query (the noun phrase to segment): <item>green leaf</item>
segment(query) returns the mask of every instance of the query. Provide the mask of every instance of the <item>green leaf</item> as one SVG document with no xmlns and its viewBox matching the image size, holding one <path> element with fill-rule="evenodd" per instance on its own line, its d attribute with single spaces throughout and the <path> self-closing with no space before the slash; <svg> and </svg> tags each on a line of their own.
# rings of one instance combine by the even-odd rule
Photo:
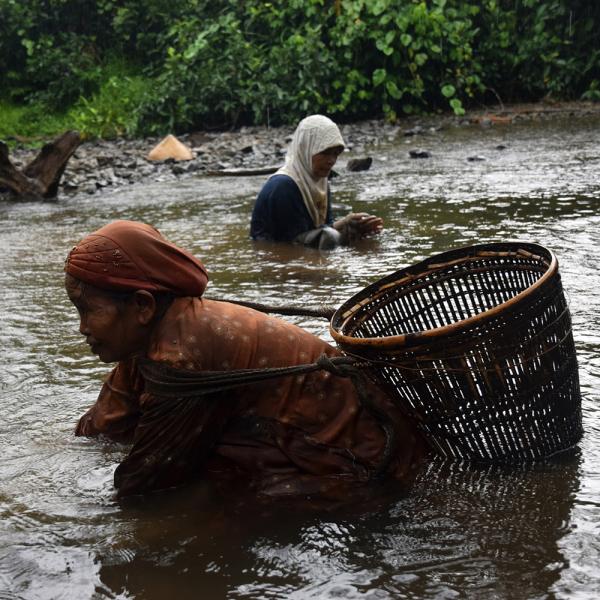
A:
<svg viewBox="0 0 600 600">
<path fill-rule="evenodd" d="M 450 100 L 450 105 L 456 115 L 464 115 L 465 111 L 460 100 L 456 98 L 454 98 Z"/>
<path fill-rule="evenodd" d="M 391 97 L 397 100 L 401 99 L 402 95 L 402 91 L 398 88 L 395 82 L 390 80 L 386 82 L 386 90 Z"/>
<path fill-rule="evenodd" d="M 456 88 L 452 85 L 451 84 L 447 84 L 447 85 L 442 86 L 441 91 L 443 95 L 447 98 L 450 98 L 454 96 L 456 92 Z"/>
<path fill-rule="evenodd" d="M 26 49 L 28 56 L 32 56 L 34 51 L 34 42 L 28 39 L 22 39 L 22 44 Z"/>
<path fill-rule="evenodd" d="M 373 72 L 372 79 L 374 86 L 378 86 L 385 81 L 386 77 L 387 77 L 387 73 L 385 69 L 379 68 L 381 69 L 377 69 Z"/>
<path fill-rule="evenodd" d="M 377 0 L 371 4 L 371 8 L 372 12 L 373 15 L 378 16 L 383 13 L 386 9 L 387 7 L 386 5 L 387 3 L 381 0 Z"/>
<path fill-rule="evenodd" d="M 415 63 L 419 66 L 421 66 L 425 64 L 428 58 L 426 54 L 422 53 L 417 53 L 415 56 Z"/>
<path fill-rule="evenodd" d="M 401 35 L 400 40 L 402 44 L 406 47 L 407 47 L 412 43 L 412 39 L 413 39 L 411 35 L 407 33 L 405 33 Z"/>
<path fill-rule="evenodd" d="M 377 49 L 383 52 L 385 51 L 386 47 L 385 41 L 381 39 L 377 39 L 375 44 Z"/>
</svg>

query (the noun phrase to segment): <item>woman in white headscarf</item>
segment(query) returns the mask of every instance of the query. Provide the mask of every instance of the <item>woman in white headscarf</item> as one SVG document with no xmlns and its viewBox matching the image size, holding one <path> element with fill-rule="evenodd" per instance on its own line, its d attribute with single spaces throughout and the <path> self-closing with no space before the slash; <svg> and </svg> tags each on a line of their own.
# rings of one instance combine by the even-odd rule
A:
<svg viewBox="0 0 600 600">
<path fill-rule="evenodd" d="M 295 131 L 287 153 L 284 166 L 269 178 L 256 199 L 251 222 L 251 237 L 256 240 L 263 240 L 300 243 L 323 249 L 329 249 L 365 236 L 380 232 L 383 227 L 383 219 L 364 213 L 352 213 L 337 221 L 333 221 L 328 177 L 339 156 L 346 146 L 337 126 L 332 120 L 322 115 L 311 115 L 301 121 Z"/>
</svg>

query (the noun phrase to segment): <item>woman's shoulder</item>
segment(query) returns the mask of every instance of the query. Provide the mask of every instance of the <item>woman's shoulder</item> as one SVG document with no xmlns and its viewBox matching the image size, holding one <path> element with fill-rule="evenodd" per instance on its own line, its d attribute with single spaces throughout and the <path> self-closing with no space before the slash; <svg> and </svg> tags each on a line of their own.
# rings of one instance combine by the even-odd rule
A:
<svg viewBox="0 0 600 600">
<path fill-rule="evenodd" d="M 267 193 L 271 193 L 275 191 L 299 191 L 299 189 L 293 178 L 285 174 L 274 174 L 265 183 L 261 191 Z"/>
</svg>

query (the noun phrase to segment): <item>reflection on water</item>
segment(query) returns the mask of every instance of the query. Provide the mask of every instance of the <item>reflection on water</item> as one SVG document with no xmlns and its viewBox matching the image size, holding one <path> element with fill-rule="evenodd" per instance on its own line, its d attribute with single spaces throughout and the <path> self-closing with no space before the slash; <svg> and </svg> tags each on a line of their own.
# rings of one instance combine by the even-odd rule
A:
<svg viewBox="0 0 600 600">
<path fill-rule="evenodd" d="M 172 519 L 172 498 L 153 501 L 129 516 L 138 526 L 129 547 L 117 547 L 101 560 L 100 579 L 110 590 L 126 588 L 137 597 L 162 599 L 171 582 L 176 578 L 183 598 L 195 598 L 200 588 L 207 597 L 250 598 L 359 598 L 371 590 L 379 590 L 376 598 L 531 597 L 551 588 L 567 564 L 556 543 L 569 529 L 569 514 L 576 494 L 579 459 L 573 456 L 559 463 L 515 470 L 478 469 L 435 459 L 408 494 L 388 492 L 376 506 L 353 507 L 334 513 L 306 514 L 244 502 L 220 509 L 210 508 L 200 490 L 188 491 L 176 520 Z M 519 579 L 522 596 L 511 595 L 515 580 Z"/>
<path fill-rule="evenodd" d="M 247 237 L 250 208 L 263 178 L 197 178 L 182 182 L 132 187 L 101 196 L 79 196 L 54 203 L 0 204 L 0 266 L 3 366 L 0 376 L 2 411 L 0 434 L 0 598 L 181 598 L 596 598 L 600 587 L 598 527 L 600 520 L 600 426 L 598 396 L 600 385 L 600 278 L 596 267 L 600 242 L 600 123 L 589 120 L 449 130 L 414 140 L 399 138 L 374 151 L 373 169 L 364 173 L 344 173 L 333 182 L 335 209 L 373 212 L 384 217 L 387 226 L 380 238 L 325 254 L 302 248 L 249 244 Z M 118 217 L 152 222 L 168 237 L 202 257 L 211 273 L 208 295 L 280 305 L 337 306 L 369 282 L 439 251 L 479 242 L 518 239 L 541 243 L 556 252 L 572 313 L 582 386 L 585 435 L 577 453 L 549 463 L 511 469 L 488 469 L 436 460 L 426 467 L 410 490 L 383 487 L 373 499 L 330 511 L 258 503 L 242 494 L 227 498 L 201 484 L 120 505 L 112 499 L 112 472 L 128 448 L 107 442 L 72 437 L 76 418 L 93 402 L 107 367 L 88 354 L 78 333 L 76 316 L 62 288 L 62 264 L 69 248 L 85 234 Z M 293 316 L 295 322 L 330 340 L 325 319 Z M 431 151 L 431 160 L 409 160 L 408 149 L 416 144 Z M 468 162 L 475 154 L 487 160 Z"/>
</svg>

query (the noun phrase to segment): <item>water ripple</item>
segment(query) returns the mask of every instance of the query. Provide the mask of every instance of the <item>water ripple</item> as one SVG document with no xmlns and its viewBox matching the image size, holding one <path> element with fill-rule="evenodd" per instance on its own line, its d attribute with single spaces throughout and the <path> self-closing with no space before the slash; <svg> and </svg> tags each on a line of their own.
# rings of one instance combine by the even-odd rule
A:
<svg viewBox="0 0 600 600">
<path fill-rule="evenodd" d="M 600 455 L 600 282 L 596 254 L 600 243 L 600 122 L 524 123 L 507 127 L 453 128 L 408 140 L 399 134 L 363 150 L 374 157 L 372 170 L 360 173 L 341 172 L 332 182 L 336 212 L 361 211 L 382 215 L 386 227 L 380 237 L 326 254 L 303 248 L 249 243 L 249 213 L 263 178 L 197 178 L 133 186 L 96 197 L 84 195 L 61 199 L 55 203 L 0 203 L 0 266 L 3 366 L 1 373 L 0 460 L 0 598 L 128 599 L 199 598 L 403 598 L 427 599 L 593 598 L 599 589 Z M 117 218 L 144 220 L 157 226 L 166 236 L 201 257 L 211 274 L 207 295 L 273 304 L 338 306 L 371 282 L 441 251 L 473 243 L 518 239 L 540 243 L 555 251 L 570 304 L 579 363 L 585 434 L 578 453 L 547 464 L 511 469 L 490 469 L 433 461 L 411 489 L 394 495 L 376 510 L 319 514 L 251 505 L 246 499 L 214 497 L 202 484 L 121 504 L 113 498 L 112 475 L 128 448 L 103 441 L 72 437 L 78 417 L 93 403 L 108 368 L 91 355 L 78 331 L 77 314 L 64 294 L 62 265 L 67 252 L 83 235 Z M 290 320 L 329 340 L 325 319 L 294 317 Z M 417 144 L 431 150 L 431 160 L 414 161 L 407 151 Z M 475 154 L 486 160 L 469 162 Z"/>
</svg>

